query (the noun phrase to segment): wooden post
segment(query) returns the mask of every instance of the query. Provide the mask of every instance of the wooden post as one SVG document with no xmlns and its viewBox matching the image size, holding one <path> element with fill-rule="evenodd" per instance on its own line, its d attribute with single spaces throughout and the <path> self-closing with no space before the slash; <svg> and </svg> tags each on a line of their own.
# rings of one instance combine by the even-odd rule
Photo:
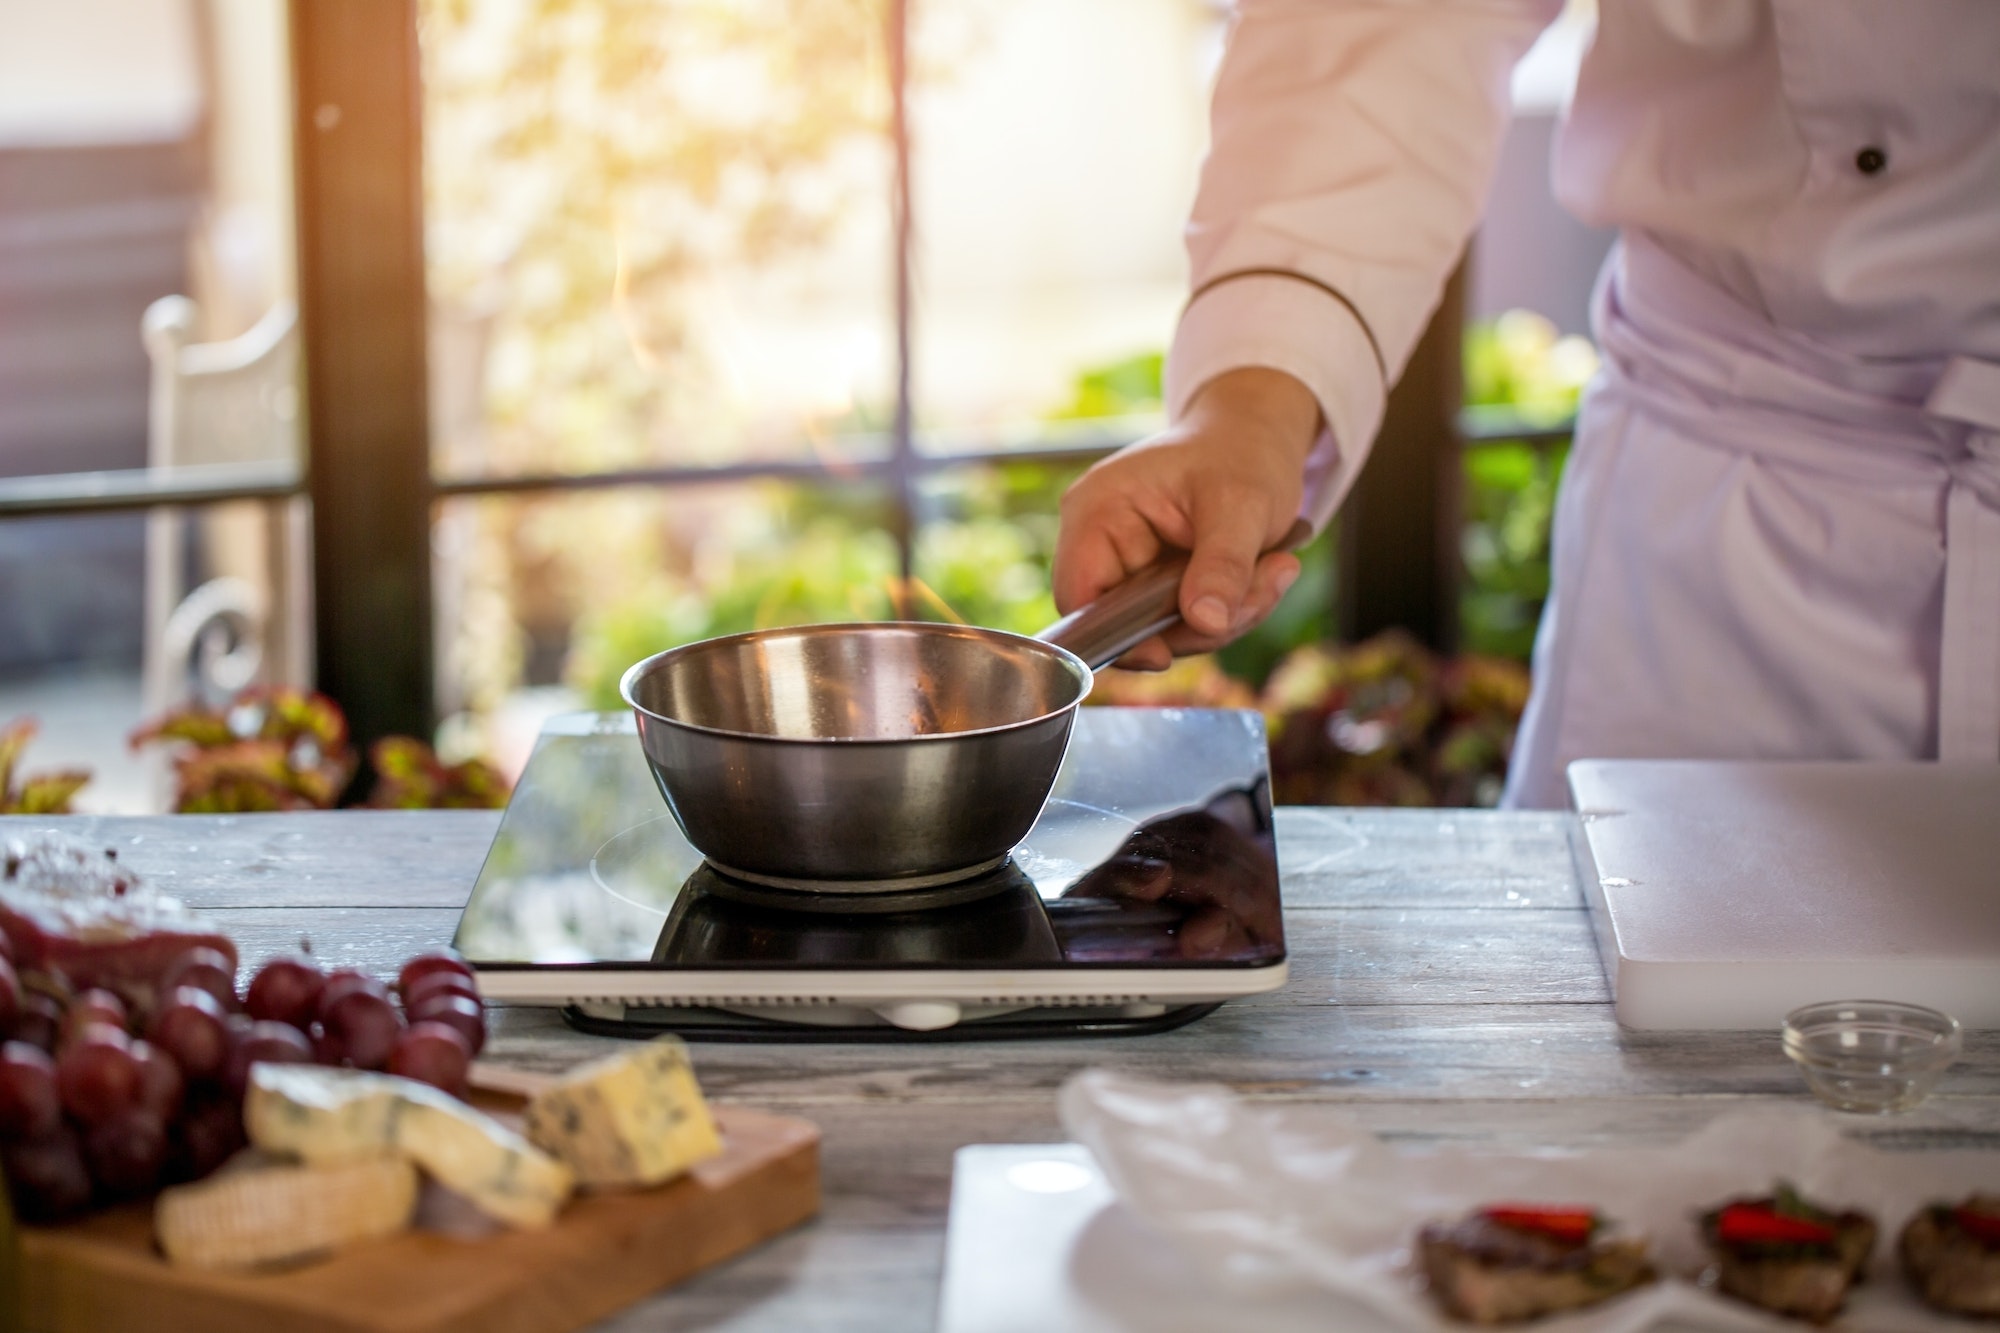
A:
<svg viewBox="0 0 2000 1333">
<path fill-rule="evenodd" d="M 1369 459 L 1340 512 L 1337 620 L 1342 640 L 1355 643 L 1387 628 L 1402 627 L 1435 650 L 1450 653 L 1457 644 L 1460 512 L 1460 443 L 1455 422 L 1462 398 L 1461 343 L 1465 304 L 1466 267 L 1462 263 L 1448 282 L 1439 306 L 1388 401 L 1384 422 Z"/>
<path fill-rule="evenodd" d="M 345 709 L 359 747 L 391 732 L 430 737 L 433 689 L 429 527 L 431 496 L 427 434 L 426 311 L 421 196 L 421 86 L 414 0 L 291 0 L 290 13 L 295 84 L 294 127 L 299 281 L 313 534 L 317 685 Z"/>
</svg>

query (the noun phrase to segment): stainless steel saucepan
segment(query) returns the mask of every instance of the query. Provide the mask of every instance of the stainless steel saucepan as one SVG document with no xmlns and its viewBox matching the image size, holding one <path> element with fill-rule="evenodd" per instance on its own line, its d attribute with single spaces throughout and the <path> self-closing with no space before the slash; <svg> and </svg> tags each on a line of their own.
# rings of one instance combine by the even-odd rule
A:
<svg viewBox="0 0 2000 1333">
<path fill-rule="evenodd" d="M 665 801 L 690 843 L 721 871 L 757 883 L 851 893 L 895 891 L 948 882 L 1000 865 L 1032 827 L 1048 797 L 1064 754 L 1076 709 L 1092 688 L 1093 670 L 1178 621 L 1178 591 L 1186 556 L 1159 562 L 1036 637 L 962 626 L 926 623 L 841 624 L 755 631 L 690 644 L 639 661 L 621 679 L 621 693 L 636 713 L 640 740 Z"/>
</svg>

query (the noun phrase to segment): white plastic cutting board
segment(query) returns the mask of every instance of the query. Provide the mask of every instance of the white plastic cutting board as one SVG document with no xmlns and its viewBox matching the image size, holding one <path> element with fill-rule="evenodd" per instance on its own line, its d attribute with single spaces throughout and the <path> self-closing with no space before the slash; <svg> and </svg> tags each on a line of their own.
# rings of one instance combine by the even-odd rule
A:
<svg viewBox="0 0 2000 1333">
<path fill-rule="evenodd" d="M 1798 1004 L 1837 999 L 1893 999 L 1938 1007 L 1972 1028 L 2000 1028 L 2000 766 L 1915 763 L 1749 763 L 1589 760 L 1571 764 L 1567 775 L 1579 819 L 1573 843 L 1621 1024 L 1640 1029 L 1773 1029 Z"/>
</svg>

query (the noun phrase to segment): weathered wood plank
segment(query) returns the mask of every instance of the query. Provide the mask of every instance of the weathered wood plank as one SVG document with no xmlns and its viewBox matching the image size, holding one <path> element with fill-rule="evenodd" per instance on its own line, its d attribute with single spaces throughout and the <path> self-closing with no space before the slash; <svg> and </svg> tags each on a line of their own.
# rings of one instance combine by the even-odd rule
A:
<svg viewBox="0 0 2000 1333">
<path fill-rule="evenodd" d="M 1573 874 L 1567 840 L 1568 816 L 1554 814 L 1463 810 L 1358 810 L 1289 806 L 1275 812 L 1285 899 L 1292 906 L 1496 907 L 1583 907 L 1584 901 Z"/>
<path fill-rule="evenodd" d="M 1154 1037 L 908 1047 L 833 1042 L 771 1048 L 721 1045 L 703 1047 L 703 1075 L 715 1091 L 746 1102 L 768 1097 L 954 1102 L 1003 1095 L 1047 1095 L 1073 1070 L 1094 1061 L 1158 1077 L 1212 1077 L 1264 1093 L 1307 1099 L 1368 1100 L 1409 1096 L 1533 1098 L 1574 1095 L 1785 1095 L 1800 1089 L 1772 1034 L 1637 1034 L 1621 1032 L 1612 1020 L 1588 935 L 1570 913 L 1513 914 L 1461 909 L 1414 913 L 1311 911 L 1294 914 L 1301 977 L 1275 995 L 1235 1002 L 1187 1028 Z M 457 913 L 437 908 L 280 910 L 235 908 L 212 913 L 241 944 L 246 969 L 308 935 L 328 966 L 356 966 L 387 975 L 412 951 L 448 940 Z M 536 1067 L 564 1067 L 595 1042 L 563 1028 L 551 1010 L 521 1009 L 496 1014 L 497 1049 Z M 2000 1095 L 2000 1033 L 1971 1034 L 1966 1060 L 1946 1088 L 1961 1095 Z M 1543 937 L 1499 928 L 1532 920 L 1565 922 L 1566 930 Z"/>
<path fill-rule="evenodd" d="M 0 818 L 0 840 L 52 829 L 119 851 L 121 860 L 149 882 L 195 906 L 322 907 L 411 906 L 462 907 L 500 820 L 499 811 L 344 811 L 223 816 L 174 815 L 144 818 L 97 816 Z"/>
<path fill-rule="evenodd" d="M 1290 967 L 1288 984 L 1281 993 L 1252 999 L 1245 1004 L 1357 1003 L 1456 1004 L 1483 1000 L 1570 1003 L 1611 1000 L 1587 914 L 1577 909 L 1412 908 L 1288 909 L 1285 916 Z"/>
<path fill-rule="evenodd" d="M 1793 1098 L 1806 1103 L 1805 1086 L 1770 1034 L 1621 1034 L 1607 1006 L 1495 1005 L 1410 1009 L 1394 1005 L 1252 1012 L 1232 1006 L 1177 1032 L 1147 1037 L 901 1046 L 838 1042 L 771 1047 L 702 1044 L 697 1060 L 704 1086 L 716 1095 L 757 1104 L 904 1103 L 959 1107 L 999 1099 L 1044 1099 L 1078 1069 L 1098 1065 L 1152 1078 L 1224 1081 L 1252 1095 L 1286 1100 L 1370 1103 L 1430 1099 L 1539 1103 L 1572 1098 Z M 581 1038 L 563 1027 L 551 1010 L 508 1010 L 496 1020 L 496 1051 L 528 1067 L 553 1069 L 579 1058 Z M 1977 1033 L 1936 1096 L 1942 1101 L 1985 1098 L 2000 1130 L 2000 1038 Z"/>
<path fill-rule="evenodd" d="M 0 817 L 0 839 L 52 828 L 118 850 L 124 861 L 157 885 L 198 906 L 462 906 L 499 822 L 497 811 L 344 811 L 328 813 L 150 817 Z M 1286 808 L 1277 811 L 1279 854 L 1287 901 L 1294 906 L 1483 907 L 1580 907 L 1560 816 L 1482 811 L 1356 811 Z"/>
<path fill-rule="evenodd" d="M 448 945 L 460 917 L 457 907 L 340 907 L 205 909 L 204 914 L 238 943 L 240 987 L 270 957 L 307 951 L 324 968 L 357 968 L 392 981 L 404 960 L 419 951 Z"/>
</svg>

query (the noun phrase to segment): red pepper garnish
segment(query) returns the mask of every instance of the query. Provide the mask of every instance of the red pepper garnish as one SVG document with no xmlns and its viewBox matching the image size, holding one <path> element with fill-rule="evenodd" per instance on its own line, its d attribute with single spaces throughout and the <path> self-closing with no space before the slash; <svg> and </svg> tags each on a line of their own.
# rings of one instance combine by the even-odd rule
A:
<svg viewBox="0 0 2000 1333">
<path fill-rule="evenodd" d="M 1544 1234 L 1568 1243 L 1583 1243 L 1588 1241 L 1596 1226 L 1597 1217 L 1593 1209 L 1572 1207 L 1546 1207 L 1523 1205 L 1497 1205 L 1482 1209 L 1482 1215 L 1489 1220 L 1507 1227 Z"/>
<path fill-rule="evenodd" d="M 1716 1235 L 1724 1243 L 1781 1243 L 1832 1244 L 1836 1235 L 1834 1228 L 1822 1223 L 1781 1213 L 1769 1204 L 1737 1203 L 1723 1207 L 1716 1224 Z"/>
<path fill-rule="evenodd" d="M 1952 1209 L 1954 1219 L 1961 1230 L 1986 1245 L 2000 1247 L 2000 1214 L 1977 1210 L 1964 1204 Z"/>
</svg>

